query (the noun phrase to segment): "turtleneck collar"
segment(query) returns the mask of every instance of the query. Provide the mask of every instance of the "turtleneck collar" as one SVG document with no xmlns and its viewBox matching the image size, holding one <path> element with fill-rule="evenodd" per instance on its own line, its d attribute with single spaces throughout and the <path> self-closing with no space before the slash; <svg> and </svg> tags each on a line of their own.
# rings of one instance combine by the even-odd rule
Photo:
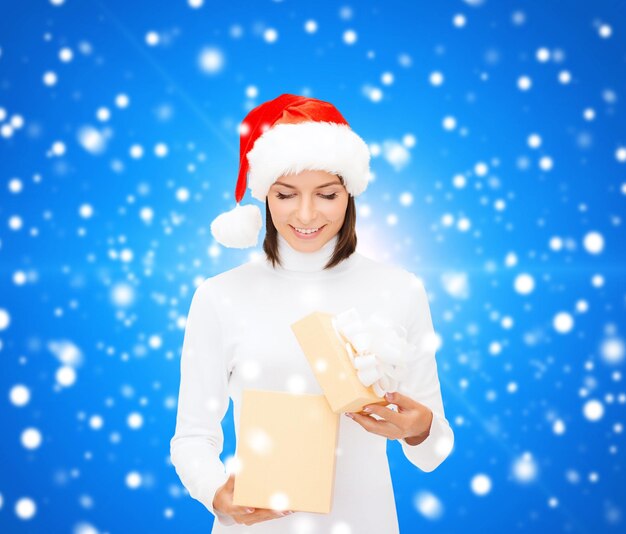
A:
<svg viewBox="0 0 626 534">
<path fill-rule="evenodd" d="M 355 261 L 356 253 L 345 259 L 330 269 L 323 269 L 332 257 L 338 238 L 337 234 L 318 250 L 311 252 L 302 252 L 294 249 L 279 232 L 277 237 L 279 257 L 282 265 L 277 264 L 273 269 L 283 274 L 292 274 L 306 276 L 315 273 L 336 273 L 345 271 Z M 271 268 L 272 266 L 271 262 L 265 261 Z"/>
</svg>

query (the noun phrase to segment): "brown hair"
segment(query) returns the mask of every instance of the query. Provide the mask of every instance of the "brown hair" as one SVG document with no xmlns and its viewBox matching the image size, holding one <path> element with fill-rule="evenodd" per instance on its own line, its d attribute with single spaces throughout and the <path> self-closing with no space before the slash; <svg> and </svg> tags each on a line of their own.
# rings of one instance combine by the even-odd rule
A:
<svg viewBox="0 0 626 534">
<path fill-rule="evenodd" d="M 338 239 L 333 253 L 329 261 L 323 269 L 329 269 L 335 266 L 348 257 L 355 251 L 357 243 L 356 228 L 356 209 L 354 197 L 349 195 L 344 222 L 338 233 Z M 277 262 L 280 266 L 281 264 L 278 249 L 278 232 L 272 220 L 268 202 L 266 197 L 266 231 L 263 245 L 263 249 L 267 258 L 275 268 Z M 344 184 L 343 178 L 339 176 L 341 183 Z"/>
</svg>

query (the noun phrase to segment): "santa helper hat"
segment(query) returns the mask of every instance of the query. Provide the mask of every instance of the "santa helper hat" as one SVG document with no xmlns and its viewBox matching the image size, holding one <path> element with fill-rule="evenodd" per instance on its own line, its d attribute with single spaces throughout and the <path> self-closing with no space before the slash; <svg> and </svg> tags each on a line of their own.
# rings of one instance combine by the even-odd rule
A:
<svg viewBox="0 0 626 534">
<path fill-rule="evenodd" d="M 211 224 L 211 234 L 221 244 L 230 248 L 246 248 L 256 246 L 262 223 L 261 211 L 257 205 L 239 205 L 248 186 L 251 190 L 252 196 L 261 202 L 265 203 L 269 189 L 278 178 L 287 174 L 296 174 L 304 170 L 321 170 L 342 176 L 347 192 L 355 197 L 365 191 L 370 177 L 370 154 L 367 144 L 350 128 L 349 124 L 332 104 L 317 99 L 289 94 L 283 94 L 278 97 L 262 104 L 250 111 L 240 126 L 240 164 L 235 193 L 236 207 L 216 217 Z"/>
</svg>

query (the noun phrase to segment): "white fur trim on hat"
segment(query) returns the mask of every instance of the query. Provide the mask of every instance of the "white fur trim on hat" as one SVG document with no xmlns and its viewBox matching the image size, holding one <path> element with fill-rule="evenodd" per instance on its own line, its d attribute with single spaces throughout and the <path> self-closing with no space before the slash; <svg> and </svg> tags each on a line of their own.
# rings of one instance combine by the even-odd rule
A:
<svg viewBox="0 0 626 534">
<path fill-rule="evenodd" d="M 355 197 L 365 191 L 370 177 L 369 167 L 370 153 L 367 144 L 347 125 L 328 122 L 307 121 L 299 123 L 281 123 L 274 126 L 258 138 L 247 155 L 249 166 L 248 183 L 252 196 L 261 202 L 265 202 L 267 194 L 272 184 L 281 176 L 288 174 L 296 174 L 304 170 L 321 170 L 342 176 L 348 193 Z"/>
<path fill-rule="evenodd" d="M 259 207 L 251 204 L 242 206 L 237 204 L 234 209 L 221 214 L 214 219 L 211 224 L 211 232 L 214 238 L 222 245 L 231 248 L 246 248 L 256 246 L 260 230 L 262 226 L 262 217 Z"/>
</svg>

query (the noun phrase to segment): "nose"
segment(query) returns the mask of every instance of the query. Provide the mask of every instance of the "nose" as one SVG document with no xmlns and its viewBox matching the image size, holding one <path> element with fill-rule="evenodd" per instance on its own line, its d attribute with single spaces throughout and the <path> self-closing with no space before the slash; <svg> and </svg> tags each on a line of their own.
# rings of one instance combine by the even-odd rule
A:
<svg viewBox="0 0 626 534">
<path fill-rule="evenodd" d="M 307 197 L 303 195 L 298 207 L 297 214 L 299 219 L 303 225 L 308 225 L 315 217 L 316 212 L 315 207 L 314 201 Z"/>
</svg>

